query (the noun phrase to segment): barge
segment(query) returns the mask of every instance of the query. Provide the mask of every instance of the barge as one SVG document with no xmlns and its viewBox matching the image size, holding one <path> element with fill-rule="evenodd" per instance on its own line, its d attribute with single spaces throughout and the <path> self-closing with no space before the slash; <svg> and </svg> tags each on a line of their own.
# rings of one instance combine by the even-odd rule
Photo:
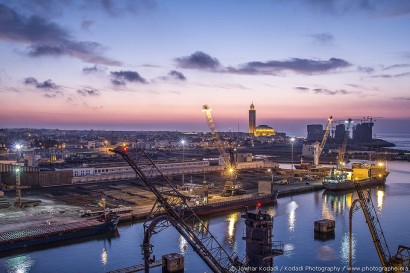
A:
<svg viewBox="0 0 410 273">
<path fill-rule="evenodd" d="M 115 214 L 107 214 L 97 218 L 55 225 L 51 224 L 23 229 L 5 232 L 0 233 L 0 252 L 23 248 L 43 244 L 78 238 L 112 232 L 115 231 L 120 217 Z"/>
</svg>

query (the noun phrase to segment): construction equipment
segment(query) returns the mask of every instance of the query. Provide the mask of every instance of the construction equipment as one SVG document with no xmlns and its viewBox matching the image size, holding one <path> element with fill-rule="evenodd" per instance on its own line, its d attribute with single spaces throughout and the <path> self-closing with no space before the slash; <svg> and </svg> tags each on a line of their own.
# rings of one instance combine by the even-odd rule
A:
<svg viewBox="0 0 410 273">
<path fill-rule="evenodd" d="M 314 164 L 316 168 L 319 166 L 319 159 L 322 152 L 323 152 L 324 146 L 329 135 L 332 125 L 333 121 L 333 117 L 331 115 L 328 119 L 328 123 L 321 143 L 317 142 L 314 145 Z"/>
<path fill-rule="evenodd" d="M 359 209 L 358 202 L 362 209 L 379 258 L 384 271 L 385 272 L 402 272 L 410 270 L 410 248 L 399 245 L 396 255 L 392 256 L 387 243 L 379 220 L 377 214 L 377 212 L 371 198 L 369 191 L 363 191 L 360 182 L 355 182 L 355 187 L 359 198 L 354 200 L 350 209 L 349 218 L 349 260 L 350 272 L 352 272 L 352 221 L 353 213 Z"/>
<path fill-rule="evenodd" d="M 344 159 L 346 151 L 347 144 L 349 137 L 349 132 L 351 125 L 353 121 L 350 117 L 345 123 L 347 126 L 345 130 L 345 134 L 344 138 L 343 143 L 340 149 L 337 157 L 337 165 L 339 170 L 343 170 L 344 164 Z"/>
<path fill-rule="evenodd" d="M 210 107 L 207 105 L 203 105 L 202 109 L 205 113 L 207 118 L 207 122 L 210 129 L 216 146 L 217 146 L 219 153 L 223 159 L 225 166 L 224 173 L 229 177 L 229 181 L 226 182 L 221 196 L 227 196 L 246 193 L 246 191 L 242 188 L 242 184 L 235 181 L 236 171 L 235 169 L 236 167 L 235 155 L 234 154 L 235 149 L 231 148 L 231 146 L 228 150 L 229 154 L 229 157 L 225 151 L 225 148 L 217 130 L 212 116 Z"/>
<path fill-rule="evenodd" d="M 235 252 L 231 255 L 227 253 L 201 220 L 197 216 L 189 205 L 187 200 L 165 176 L 145 152 L 140 149 L 136 150 L 136 154 L 131 156 L 137 159 L 134 161 L 128 153 L 126 148 L 118 148 L 111 151 L 121 156 L 130 165 L 137 175 L 155 195 L 157 199 L 152 209 L 148 219 L 153 219 L 150 225 L 146 225 L 148 220 L 144 226 L 149 233 L 155 233 L 158 231 L 152 230 L 152 222 L 167 222 L 170 224 L 159 226 L 160 231 L 170 225 L 174 226 L 177 230 L 191 246 L 196 253 L 200 256 L 213 272 L 242 272 L 238 269 L 245 264 L 240 262 L 238 257 Z M 149 243 L 143 245 L 144 253 L 148 253 L 148 255 L 144 255 L 147 261 L 151 246 Z M 166 219 L 155 217 L 160 214 L 165 214 Z M 161 185 L 161 192 L 154 184 L 154 182 Z M 141 170 L 144 165 L 144 172 Z M 149 234 L 144 236 L 150 237 Z"/>
</svg>

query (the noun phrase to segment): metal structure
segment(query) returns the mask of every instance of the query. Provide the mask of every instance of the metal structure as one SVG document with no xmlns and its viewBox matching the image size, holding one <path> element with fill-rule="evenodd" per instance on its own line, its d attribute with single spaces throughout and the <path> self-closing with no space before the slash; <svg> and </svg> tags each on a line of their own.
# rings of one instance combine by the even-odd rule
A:
<svg viewBox="0 0 410 273">
<path fill-rule="evenodd" d="M 273 218 L 266 211 L 262 212 L 258 206 L 256 212 L 246 212 L 240 216 L 245 219 L 246 230 L 242 239 L 246 241 L 246 255 L 249 262 L 249 266 L 253 267 L 252 272 L 258 273 L 267 272 L 266 268 L 273 268 L 273 260 L 275 256 L 283 255 L 283 243 L 278 241 L 272 241 L 273 235 Z"/>
<path fill-rule="evenodd" d="M 234 182 L 236 174 L 236 162 L 234 152 L 236 150 L 231 147 L 227 149 L 229 153 L 229 157 L 225 151 L 225 147 L 218 133 L 212 116 L 210 107 L 207 105 L 203 105 L 202 109 L 205 113 L 207 118 L 207 122 L 212 134 L 214 141 L 223 160 L 225 164 L 225 168 L 224 173 L 228 176 L 230 181 L 226 182 L 221 196 L 228 196 L 236 194 L 242 194 L 246 192 L 246 191 L 242 189 L 242 184 L 240 183 Z"/>
<path fill-rule="evenodd" d="M 145 152 L 142 149 L 136 150 L 136 160 L 133 160 L 127 152 L 127 148 L 116 148 L 113 152 L 121 156 L 133 169 L 137 175 L 155 195 L 157 199 L 145 224 L 144 228 L 149 230 L 144 237 L 149 237 L 153 234 L 171 225 L 179 232 L 209 267 L 214 272 L 240 272 L 238 268 L 242 264 L 239 259 L 236 253 L 228 254 L 208 229 L 205 224 L 201 221 L 188 204 L 185 196 L 181 194 L 169 180 L 160 170 Z M 152 247 L 149 243 L 149 238 L 144 238 L 144 258 L 149 259 L 148 253 L 152 253 Z M 165 214 L 166 218 L 161 218 L 153 219 L 160 214 Z M 154 185 L 161 185 L 161 190 Z M 150 218 L 152 225 L 148 222 Z M 144 172 L 141 170 L 144 165 Z"/>
<path fill-rule="evenodd" d="M 225 147 L 224 146 L 217 130 L 212 116 L 210 107 L 207 105 L 203 105 L 202 109 L 205 113 L 207 118 L 207 122 L 210 129 L 216 145 L 218 149 L 219 153 L 222 157 L 225 164 L 225 169 L 227 173 L 231 174 L 235 171 L 235 167 L 233 163 L 228 156 L 225 151 Z"/>
<path fill-rule="evenodd" d="M 379 220 L 377 214 L 377 212 L 371 198 L 369 191 L 364 191 L 359 182 L 355 182 L 355 187 L 359 198 L 354 200 L 350 209 L 349 216 L 349 262 L 350 272 L 352 272 L 352 223 L 353 213 L 361 207 L 363 212 L 377 252 L 381 264 L 385 272 L 392 272 L 389 267 L 393 267 L 395 268 L 394 272 L 403 272 L 403 269 L 410 270 L 409 266 L 410 264 L 410 247 L 399 246 L 396 254 L 392 257 Z"/>
<path fill-rule="evenodd" d="M 344 138 L 343 143 L 339 151 L 339 153 L 337 159 L 338 160 L 337 165 L 339 170 L 343 170 L 344 163 L 344 159 L 346 151 L 347 144 L 349 137 L 349 132 L 351 125 L 353 121 L 350 117 L 345 123 L 347 124 L 347 126 L 345 130 L 345 134 Z"/>
<path fill-rule="evenodd" d="M 321 143 L 317 142 L 314 145 L 314 163 L 315 167 L 318 167 L 319 165 L 319 159 L 322 152 L 323 152 L 324 146 L 329 135 L 332 125 L 333 121 L 333 117 L 331 115 L 328 119 L 328 123 Z"/>
</svg>

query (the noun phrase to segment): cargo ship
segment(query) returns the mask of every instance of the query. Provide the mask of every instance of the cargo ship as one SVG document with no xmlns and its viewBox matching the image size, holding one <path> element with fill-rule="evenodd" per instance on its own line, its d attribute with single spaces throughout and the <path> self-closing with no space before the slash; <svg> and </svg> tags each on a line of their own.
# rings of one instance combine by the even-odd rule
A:
<svg viewBox="0 0 410 273">
<path fill-rule="evenodd" d="M 354 189 L 355 187 L 355 183 L 360 183 L 363 187 L 375 185 L 383 185 L 389 173 L 384 162 L 379 162 L 376 164 L 362 163 L 352 163 L 351 169 L 338 170 L 334 168 L 331 170 L 328 176 L 324 177 L 323 183 L 323 187 L 328 190 L 336 191 Z"/>
<path fill-rule="evenodd" d="M 279 191 L 275 190 L 271 193 L 267 194 L 261 194 L 245 195 L 237 196 L 235 199 L 219 202 L 205 204 L 192 207 L 195 213 L 199 216 L 204 216 L 217 213 L 244 209 L 248 207 L 253 207 L 266 205 L 270 204 L 274 204 L 277 202 L 278 192 Z"/>
<path fill-rule="evenodd" d="M 52 224 L 11 231 L 0 233 L 0 252 L 23 248 L 43 244 L 78 238 L 88 236 L 111 232 L 115 231 L 120 217 L 115 214 L 107 214 L 100 217 L 86 220 L 67 223 L 63 224 L 53 225 Z"/>
</svg>

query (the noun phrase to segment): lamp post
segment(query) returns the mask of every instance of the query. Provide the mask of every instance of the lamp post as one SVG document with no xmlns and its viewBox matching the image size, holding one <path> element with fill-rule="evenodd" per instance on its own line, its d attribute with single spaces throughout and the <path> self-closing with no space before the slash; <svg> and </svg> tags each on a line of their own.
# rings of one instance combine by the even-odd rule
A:
<svg viewBox="0 0 410 273">
<path fill-rule="evenodd" d="M 184 184 L 184 168 L 185 170 L 184 165 L 184 155 L 185 145 L 186 141 L 183 139 L 182 138 L 181 143 L 183 149 L 182 156 L 182 162 L 183 166 L 182 173 L 183 171 L 182 178 L 182 184 Z"/>
<path fill-rule="evenodd" d="M 17 165 L 15 170 L 16 180 L 16 193 L 15 206 L 17 206 L 21 207 L 21 201 L 20 178 L 20 167 L 19 163 L 20 157 L 20 151 L 22 147 L 20 144 L 16 144 L 15 147 L 15 148 L 17 152 Z"/>
<path fill-rule="evenodd" d="M 273 184 L 273 172 L 271 168 L 269 168 L 268 171 L 271 175 L 271 181 Z"/>
<path fill-rule="evenodd" d="M 295 139 L 293 136 L 290 140 L 291 144 L 291 168 L 293 174 L 294 163 L 293 165 L 293 147 Z"/>
</svg>

